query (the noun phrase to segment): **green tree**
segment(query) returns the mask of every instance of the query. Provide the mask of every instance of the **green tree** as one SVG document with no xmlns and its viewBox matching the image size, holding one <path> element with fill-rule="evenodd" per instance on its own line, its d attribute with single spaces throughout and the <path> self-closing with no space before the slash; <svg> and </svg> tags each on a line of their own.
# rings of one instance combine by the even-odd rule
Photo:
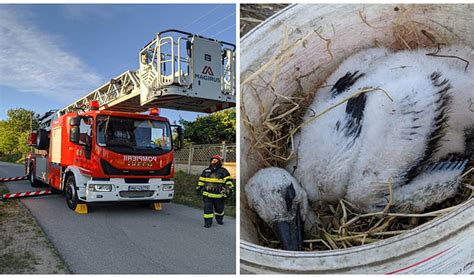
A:
<svg viewBox="0 0 474 278">
<path fill-rule="evenodd" d="M 7 160 L 17 160 L 26 154 L 28 150 L 27 142 L 27 138 L 31 128 L 36 129 L 38 126 L 38 116 L 32 111 L 21 108 L 16 109 L 11 109 L 7 111 L 7 120 L 0 120 L 0 157 Z"/>
<path fill-rule="evenodd" d="M 195 144 L 215 144 L 224 141 L 232 143 L 236 142 L 236 109 L 227 109 L 204 116 L 199 117 L 194 121 L 187 121 L 182 119 L 178 122 L 184 127 L 184 136 L 187 143 L 191 142 Z"/>
</svg>

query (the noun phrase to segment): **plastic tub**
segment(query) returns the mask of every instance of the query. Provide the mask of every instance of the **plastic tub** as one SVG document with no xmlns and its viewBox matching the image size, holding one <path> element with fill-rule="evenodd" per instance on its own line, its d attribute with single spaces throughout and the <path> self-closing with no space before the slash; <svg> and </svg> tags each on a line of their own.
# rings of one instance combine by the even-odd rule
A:
<svg viewBox="0 0 474 278">
<path fill-rule="evenodd" d="M 241 79 L 244 83 L 251 74 L 264 66 L 259 75 L 269 80 L 275 65 L 268 62 L 278 56 L 282 49 L 291 49 L 282 61 L 274 87 L 277 92 L 287 95 L 293 95 L 298 87 L 295 79 L 300 78 L 300 83 L 306 91 L 315 90 L 337 67 L 346 57 L 363 49 L 380 45 L 396 49 L 412 44 L 435 45 L 429 35 L 435 34 L 436 42 L 474 44 L 473 5 L 405 5 L 388 4 L 384 5 L 292 5 L 270 18 L 243 37 L 241 43 Z M 404 234 L 371 244 L 335 251 L 294 252 L 267 248 L 259 245 L 255 226 L 252 220 L 255 216 L 248 208 L 244 193 L 241 187 L 240 199 L 241 203 L 241 273 L 313 273 L 317 274 L 348 273 L 472 273 L 474 269 L 474 199 L 445 215 L 422 225 Z M 258 155 L 252 150 L 249 131 L 241 120 L 241 159 L 240 174 L 242 186 L 263 164 Z M 242 103 L 252 125 L 258 125 L 258 108 L 255 96 L 245 83 L 242 87 Z M 274 99 L 270 93 L 261 92 L 259 96 L 265 109 L 269 108 Z M 408 32 L 410 28 L 427 31 L 428 35 L 416 37 Z M 282 46 L 286 33 L 289 44 Z M 297 43 L 304 37 L 304 43 Z"/>
</svg>

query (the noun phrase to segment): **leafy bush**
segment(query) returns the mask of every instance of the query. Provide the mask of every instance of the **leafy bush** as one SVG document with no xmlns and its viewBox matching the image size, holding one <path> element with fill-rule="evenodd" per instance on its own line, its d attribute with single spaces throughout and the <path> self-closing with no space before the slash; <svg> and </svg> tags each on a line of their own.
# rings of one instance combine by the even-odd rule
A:
<svg viewBox="0 0 474 278">
<path fill-rule="evenodd" d="M 184 136 L 186 141 L 195 144 L 215 144 L 224 141 L 231 143 L 236 143 L 236 109 L 227 109 L 220 111 L 202 117 L 198 117 L 195 121 L 187 121 L 182 119 L 178 122 L 184 127 Z"/>
<path fill-rule="evenodd" d="M 15 162 L 26 154 L 29 148 L 27 145 L 27 138 L 31 128 L 36 129 L 38 126 L 38 120 L 33 111 L 28 110 L 21 108 L 16 109 L 11 109 L 7 111 L 7 120 L 0 120 L 0 159 Z"/>
</svg>

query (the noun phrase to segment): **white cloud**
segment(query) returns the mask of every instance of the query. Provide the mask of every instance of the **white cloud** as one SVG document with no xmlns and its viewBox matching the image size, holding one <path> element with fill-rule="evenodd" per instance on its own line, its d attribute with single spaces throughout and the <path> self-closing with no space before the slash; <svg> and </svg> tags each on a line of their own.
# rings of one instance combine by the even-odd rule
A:
<svg viewBox="0 0 474 278">
<path fill-rule="evenodd" d="M 113 5 L 108 5 L 105 8 L 103 5 L 93 4 L 66 4 L 64 5 L 60 5 L 64 19 L 78 21 L 82 23 L 90 24 L 95 21 L 100 20 L 111 20 L 118 13 L 125 11 L 126 10 L 119 6 Z"/>
<path fill-rule="evenodd" d="M 0 85 L 8 86 L 17 90 L 54 98 L 62 102 L 69 102 L 87 93 L 89 89 L 99 86 L 103 79 L 85 64 L 75 55 L 67 51 L 62 45 L 61 38 L 38 29 L 30 19 L 32 15 L 0 4 Z"/>
</svg>

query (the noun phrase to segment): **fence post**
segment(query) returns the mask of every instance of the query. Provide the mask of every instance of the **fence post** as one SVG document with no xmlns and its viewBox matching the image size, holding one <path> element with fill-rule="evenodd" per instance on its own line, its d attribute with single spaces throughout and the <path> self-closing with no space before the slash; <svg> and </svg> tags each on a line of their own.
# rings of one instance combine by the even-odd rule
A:
<svg viewBox="0 0 474 278">
<path fill-rule="evenodd" d="M 188 163 L 187 172 L 189 174 L 191 174 L 191 167 L 193 159 L 194 152 L 194 148 L 192 144 L 193 143 L 190 143 L 189 148 L 190 148 L 189 151 Z"/>
<path fill-rule="evenodd" d="M 224 163 L 226 160 L 226 152 L 227 154 L 226 149 L 226 141 L 222 141 L 222 158 Z"/>
</svg>

